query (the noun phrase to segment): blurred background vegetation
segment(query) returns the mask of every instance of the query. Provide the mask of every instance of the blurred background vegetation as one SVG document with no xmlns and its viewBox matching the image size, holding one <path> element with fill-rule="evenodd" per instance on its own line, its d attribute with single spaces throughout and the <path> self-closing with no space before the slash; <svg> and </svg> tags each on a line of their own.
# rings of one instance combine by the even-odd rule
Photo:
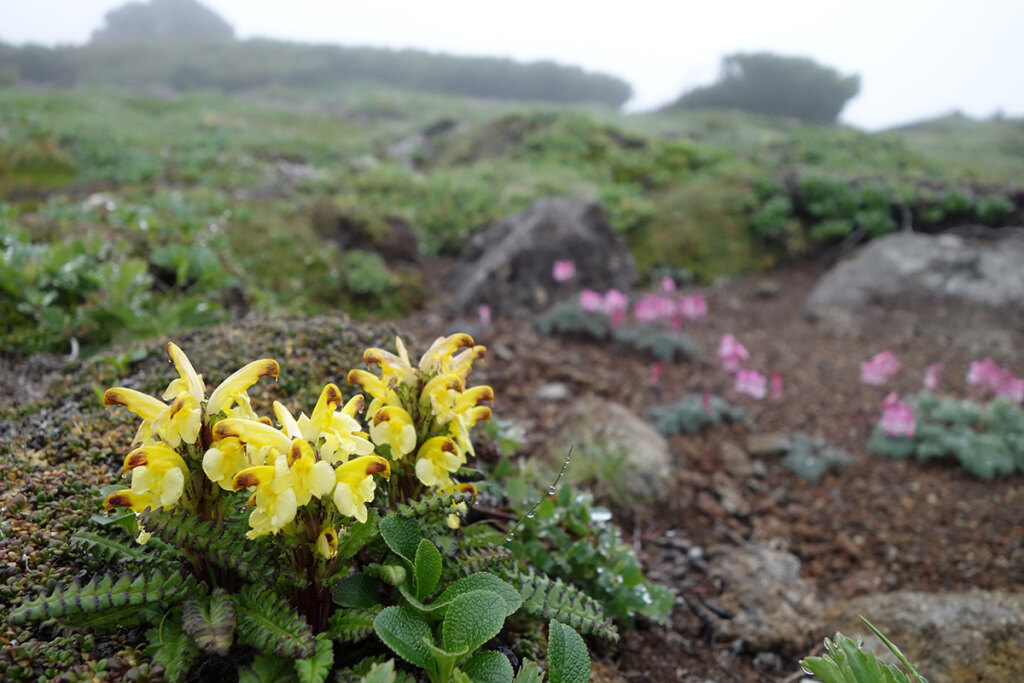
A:
<svg viewBox="0 0 1024 683">
<path fill-rule="evenodd" d="M 72 338 L 90 352 L 110 343 L 226 319 L 252 310 L 315 313 L 341 309 L 355 316 L 395 317 L 421 306 L 427 297 L 425 273 L 435 259 L 457 256 L 474 232 L 546 195 L 567 195 L 599 201 L 632 248 L 642 274 L 688 269 L 703 281 L 769 269 L 813 258 L 898 230 L 937 232 L 953 227 L 1021 225 L 1024 208 L 1024 121 L 999 118 L 981 121 L 953 115 L 880 133 L 866 133 L 834 123 L 860 81 L 807 59 L 767 54 L 738 54 L 724 58 L 718 83 L 686 93 L 659 112 L 622 114 L 631 87 L 620 79 L 551 63 L 520 64 L 510 60 L 236 39 L 227 23 L 193 0 L 154 0 L 114 9 L 86 46 L 52 48 L 0 45 L 0 342 L 5 351 L 66 350 Z"/>
</svg>

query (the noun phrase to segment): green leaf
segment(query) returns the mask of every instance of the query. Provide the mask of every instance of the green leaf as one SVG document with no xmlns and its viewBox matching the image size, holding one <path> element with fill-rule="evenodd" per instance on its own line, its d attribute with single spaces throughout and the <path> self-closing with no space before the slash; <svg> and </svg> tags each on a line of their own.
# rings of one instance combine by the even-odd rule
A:
<svg viewBox="0 0 1024 683">
<path fill-rule="evenodd" d="M 469 676 L 474 683 L 512 683 L 514 675 L 514 671 L 507 657 L 499 651 L 485 651 L 476 653 L 460 665 L 460 669 Z"/>
<path fill-rule="evenodd" d="M 549 677 L 551 683 L 588 683 L 590 676 L 590 662 L 588 650 L 581 636 L 572 628 L 552 618 L 549 623 L 548 657 L 549 667 Z"/>
<path fill-rule="evenodd" d="M 360 683 L 394 683 L 396 676 L 394 668 L 394 660 L 390 659 L 385 662 L 376 664 L 369 670 L 369 672 L 360 679 Z"/>
<path fill-rule="evenodd" d="M 865 618 L 863 616 L 859 617 L 885 645 L 900 662 L 908 669 L 911 674 L 917 678 L 920 683 L 927 683 L 927 680 L 918 673 L 913 665 L 908 660 L 899 648 L 885 637 L 881 631 Z"/>
<path fill-rule="evenodd" d="M 433 668 L 433 657 L 425 642 L 434 642 L 429 624 L 413 610 L 404 606 L 385 608 L 374 620 L 374 630 L 383 642 L 397 654 L 409 663 L 431 672 Z"/>
<path fill-rule="evenodd" d="M 420 539 L 423 535 L 421 526 L 418 520 L 410 518 L 405 518 L 392 514 L 381 520 L 380 529 L 382 536 L 391 550 L 404 559 L 412 566 L 414 562 Z"/>
<path fill-rule="evenodd" d="M 269 655 L 257 655 L 252 664 L 248 667 L 239 670 L 238 683 L 292 683 L 297 680 L 291 661 L 284 657 Z"/>
<path fill-rule="evenodd" d="M 338 549 L 338 559 L 340 563 L 355 556 L 368 542 L 376 530 L 378 513 L 371 508 L 368 512 L 367 522 L 354 522 L 339 532 Z"/>
<path fill-rule="evenodd" d="M 428 539 L 421 539 L 416 551 L 414 567 L 416 582 L 416 597 L 421 601 L 426 599 L 433 591 L 441 577 L 442 567 L 442 558 L 440 553 L 434 545 Z"/>
<path fill-rule="evenodd" d="M 223 588 L 215 587 L 208 601 L 191 600 L 184 603 L 182 607 L 182 628 L 202 650 L 222 656 L 226 655 L 233 642 L 237 619 L 231 596 Z"/>
<path fill-rule="evenodd" d="M 335 604 L 342 607 L 357 608 L 370 608 L 379 603 L 379 592 L 380 584 L 375 578 L 364 573 L 360 572 L 343 579 L 335 586 L 332 592 L 332 599 Z"/>
<path fill-rule="evenodd" d="M 164 677 L 171 683 L 179 683 L 184 680 L 193 661 L 199 653 L 189 636 L 180 630 L 174 619 L 166 618 L 157 626 L 148 630 L 146 634 L 146 639 L 149 644 L 146 651 L 151 657 L 153 662 L 164 667 Z"/>
<path fill-rule="evenodd" d="M 514 679 L 514 683 L 543 683 L 543 675 L 538 665 L 534 662 L 530 660 L 524 660 L 520 668 L 519 672 Z"/>
<path fill-rule="evenodd" d="M 301 658 L 314 656 L 316 641 L 306 620 L 296 612 L 290 603 L 271 589 L 254 586 L 245 586 L 235 598 L 238 617 L 237 638 L 240 643 L 250 645 L 267 654 L 275 654 L 282 657 L 296 657 Z"/>
<path fill-rule="evenodd" d="M 507 604 L 503 598 L 496 593 L 485 590 L 474 590 L 457 596 L 450 605 L 442 626 L 442 641 L 446 650 L 455 651 L 463 649 L 469 652 L 474 651 L 499 633 L 504 624 Z"/>
<path fill-rule="evenodd" d="M 506 601 L 505 616 L 510 616 L 517 611 L 522 604 L 522 597 L 516 588 L 492 574 L 485 572 L 478 572 L 457 580 L 448 585 L 434 603 L 448 603 L 461 594 L 476 590 L 486 590 L 497 594 Z"/>
<path fill-rule="evenodd" d="M 323 683 L 329 674 L 334 661 L 333 645 L 324 632 L 317 635 L 316 649 L 313 657 L 295 660 L 295 669 L 300 683 Z"/>
</svg>

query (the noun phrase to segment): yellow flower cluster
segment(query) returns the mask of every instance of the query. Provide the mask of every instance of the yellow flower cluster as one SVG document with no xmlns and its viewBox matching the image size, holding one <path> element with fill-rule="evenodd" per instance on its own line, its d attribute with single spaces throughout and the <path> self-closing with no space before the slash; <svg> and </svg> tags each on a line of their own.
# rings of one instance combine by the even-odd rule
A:
<svg viewBox="0 0 1024 683">
<path fill-rule="evenodd" d="M 332 500 L 340 515 L 366 521 L 367 503 L 373 500 L 376 485 L 372 475 L 390 476 L 389 461 L 378 455 L 355 417 L 365 403 L 361 395 L 343 404 L 341 393 L 334 384 L 327 384 L 310 416 L 302 414 L 296 419 L 284 405 L 274 402 L 274 412 L 280 427 L 273 427 L 270 420 L 256 416 L 246 391 L 262 376 L 278 376 L 278 364 L 269 358 L 250 363 L 226 379 L 205 401 L 205 385 L 183 352 L 172 343 L 166 349 L 179 374 L 162 396 L 169 404 L 129 388 L 111 388 L 104 394 L 105 405 L 123 405 L 143 419 L 131 451 L 124 461 L 124 471 L 131 474 L 131 487 L 108 495 L 105 508 L 127 507 L 139 513 L 149 507 L 172 507 L 182 502 L 195 504 L 189 489 L 190 471 L 201 468 L 209 480 L 225 490 L 255 489 L 248 502 L 251 506 L 249 538 L 280 532 L 293 522 L 299 509 L 314 498 Z M 337 548 L 337 535 L 329 521 L 322 529 L 315 546 L 323 556 L 333 555 Z"/>
<path fill-rule="evenodd" d="M 423 355 L 417 365 L 413 367 L 402 339 L 396 338 L 396 354 L 377 348 L 367 349 L 363 356 L 367 366 L 379 366 L 380 376 L 364 370 L 352 370 L 348 376 L 348 382 L 359 386 L 372 397 L 367 413 L 370 438 L 382 452 L 385 446 L 392 461 L 400 462 L 415 451 L 413 468 L 418 481 L 427 487 L 451 490 L 455 484 L 450 476 L 466 463 L 467 454 L 474 455 L 469 429 L 479 422 L 491 419 L 491 408 L 477 404 L 483 401 L 493 401 L 493 390 L 487 386 L 466 387 L 473 362 L 486 356 L 486 348 L 475 344 L 468 334 L 455 334 L 437 339 Z"/>
</svg>

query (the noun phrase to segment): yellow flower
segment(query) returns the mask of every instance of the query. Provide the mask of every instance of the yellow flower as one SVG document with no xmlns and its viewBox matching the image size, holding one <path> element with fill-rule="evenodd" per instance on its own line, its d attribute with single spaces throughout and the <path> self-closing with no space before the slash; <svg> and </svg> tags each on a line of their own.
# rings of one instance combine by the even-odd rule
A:
<svg viewBox="0 0 1024 683">
<path fill-rule="evenodd" d="M 390 455 L 393 460 L 399 460 L 415 448 L 417 440 L 417 434 L 411 418 L 405 410 L 397 406 L 389 405 L 378 409 L 373 416 L 370 428 L 370 435 L 373 442 L 379 445 L 388 445 L 390 449 Z"/>
<path fill-rule="evenodd" d="M 255 507 L 249 518 L 250 530 L 246 535 L 251 538 L 267 534 L 275 534 L 294 520 L 297 510 L 297 501 L 287 464 L 287 455 L 279 455 L 274 464 L 247 468 L 238 473 L 233 480 L 234 490 L 256 486 L 256 491 L 251 500 Z"/>
<path fill-rule="evenodd" d="M 419 449 L 415 466 L 416 475 L 420 482 L 429 487 L 450 487 L 454 485 L 450 475 L 458 470 L 465 461 L 456 444 L 451 438 L 439 436 L 427 440 Z"/>
<path fill-rule="evenodd" d="M 316 549 L 319 554 L 326 559 L 331 559 L 337 554 L 338 548 L 338 536 L 336 530 L 332 527 L 326 527 L 321 531 L 316 542 Z"/>
<path fill-rule="evenodd" d="M 460 349 L 472 349 L 474 341 L 470 335 L 463 333 L 459 333 L 436 339 L 420 359 L 419 370 L 425 374 L 446 373 L 451 371 L 453 354 Z"/>
<path fill-rule="evenodd" d="M 320 498 L 330 493 L 336 483 L 333 469 L 330 464 L 322 460 L 318 461 L 312 447 L 305 441 L 301 439 L 295 439 L 292 444 L 288 459 L 288 467 L 291 479 L 290 484 L 295 493 L 296 504 L 300 506 L 308 503 L 313 496 Z"/>
<path fill-rule="evenodd" d="M 397 355 L 378 348 L 367 348 L 363 355 L 364 361 L 367 365 L 378 365 L 381 369 L 381 379 L 389 388 L 401 384 L 416 385 L 418 378 L 418 373 L 411 365 L 405 345 L 400 338 L 396 337 L 395 341 L 396 345 Z"/>
<path fill-rule="evenodd" d="M 279 366 L 277 362 L 271 359 L 261 359 L 248 364 L 234 373 L 222 382 L 210 396 L 207 406 L 207 415 L 215 415 L 223 411 L 228 417 L 237 417 L 255 420 L 256 415 L 251 406 L 250 400 L 246 390 L 262 377 L 266 376 L 277 377 L 279 373 Z"/>
<path fill-rule="evenodd" d="M 105 507 L 129 507 L 137 512 L 149 507 L 172 508 L 183 495 L 185 478 L 188 472 L 187 466 L 181 456 L 168 447 L 160 445 L 152 445 L 135 449 L 126 456 L 123 466 L 125 472 L 131 472 L 131 490 L 116 491 L 106 498 Z"/>
<path fill-rule="evenodd" d="M 202 466 L 205 474 L 211 481 L 218 484 L 223 490 L 233 491 L 233 480 L 236 474 L 247 467 L 258 464 L 263 464 L 265 460 L 258 463 L 251 462 L 246 453 L 247 447 L 236 437 L 232 436 L 219 440 L 217 445 L 207 450 L 203 457 Z"/>
<path fill-rule="evenodd" d="M 396 393 L 379 378 L 367 371 L 359 369 L 352 369 L 347 376 L 347 383 L 359 386 L 377 401 L 395 405 L 399 404 L 400 400 Z"/>
<path fill-rule="evenodd" d="M 449 509 L 454 510 L 448 514 L 446 518 L 446 525 L 452 529 L 458 529 L 461 524 L 461 515 L 467 511 L 468 507 L 465 502 L 458 502 Z M 467 483 L 462 483 L 441 489 L 446 493 L 470 493 L 475 497 L 477 494 L 477 489 L 473 484 Z"/>
<path fill-rule="evenodd" d="M 205 397 L 205 386 L 201 376 L 196 373 L 190 361 L 181 349 L 172 342 L 168 342 L 165 348 L 167 355 L 173 363 L 179 374 L 179 378 L 171 382 L 161 398 L 165 400 L 171 400 L 178 397 L 183 392 L 188 393 L 195 397 L 197 403 L 201 403 Z"/>
<path fill-rule="evenodd" d="M 267 458 L 273 458 L 289 451 L 292 439 L 286 434 L 265 423 L 241 418 L 227 418 L 220 421 L 214 426 L 213 433 L 214 439 L 218 441 L 231 437 L 236 437 L 243 443 L 260 448 L 269 447 L 271 451 Z"/>
<path fill-rule="evenodd" d="M 374 450 L 373 444 L 368 440 L 355 416 L 363 407 L 365 400 L 361 395 L 355 396 L 338 411 L 342 398 L 340 391 L 334 384 L 328 384 L 323 390 L 311 416 L 301 414 L 296 422 L 285 407 L 275 402 L 274 408 L 279 420 L 291 436 L 300 436 L 312 444 L 319 444 L 318 451 L 321 458 L 332 465 L 347 460 L 352 455 L 370 455 Z"/>
<path fill-rule="evenodd" d="M 471 370 L 471 366 L 474 361 L 483 359 L 486 355 L 486 347 L 480 345 L 464 349 L 453 356 L 450 371 L 460 377 L 464 383 L 467 381 Z"/>
<path fill-rule="evenodd" d="M 202 410 L 198 399 L 190 393 L 182 391 L 165 410 L 152 420 L 151 426 L 163 443 L 172 448 L 176 448 L 182 443 L 193 444 L 198 437 L 202 424 Z"/>
<path fill-rule="evenodd" d="M 343 515 L 355 518 L 364 523 L 367 519 L 366 503 L 373 500 L 376 484 L 371 475 L 380 474 L 386 478 L 390 478 L 390 467 L 387 460 L 379 456 L 372 455 L 356 458 L 335 468 L 336 484 L 333 497 L 336 506 Z"/>
<path fill-rule="evenodd" d="M 464 389 L 464 383 L 457 375 L 450 373 L 436 375 L 422 389 L 420 400 L 420 409 L 422 413 L 428 405 L 435 420 L 440 424 L 445 424 L 455 417 L 452 412 L 461 393 Z"/>
</svg>

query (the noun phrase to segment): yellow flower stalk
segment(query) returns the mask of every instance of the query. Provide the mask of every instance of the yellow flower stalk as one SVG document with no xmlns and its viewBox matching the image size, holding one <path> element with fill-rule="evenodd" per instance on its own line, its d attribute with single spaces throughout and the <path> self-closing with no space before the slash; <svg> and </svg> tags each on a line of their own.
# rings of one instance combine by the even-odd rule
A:
<svg viewBox="0 0 1024 683">
<path fill-rule="evenodd" d="M 386 478 L 390 478 L 390 465 L 385 458 L 375 455 L 356 458 L 339 466 L 334 471 L 336 479 L 333 498 L 335 504 L 341 514 L 365 523 L 368 515 L 366 503 L 373 501 L 376 485 L 372 475 L 379 474 Z"/>
<path fill-rule="evenodd" d="M 474 347 L 474 340 L 470 335 L 463 333 L 459 333 L 436 339 L 422 356 L 419 365 L 420 371 L 426 374 L 446 373 L 451 371 L 453 353 L 461 349 Z"/>
<path fill-rule="evenodd" d="M 323 440 L 317 451 L 321 458 L 331 464 L 347 461 L 351 455 L 363 456 L 373 453 L 374 446 L 366 437 L 355 416 L 363 407 L 365 400 L 360 394 L 352 398 L 340 409 L 342 398 L 340 391 L 335 384 L 328 384 L 324 389 L 311 416 L 301 415 L 294 423 L 294 428 L 298 429 L 299 435 L 311 444 L 318 444 Z M 281 406 L 278 420 L 291 417 L 286 408 Z M 277 414 L 279 404 L 275 404 L 275 411 Z"/>
<path fill-rule="evenodd" d="M 393 460 L 400 460 L 415 448 L 417 441 L 416 429 L 408 412 L 398 406 L 388 405 L 377 410 L 373 415 L 370 427 L 370 435 L 372 440 L 379 445 L 388 445 L 390 449 L 390 455 Z"/>
<path fill-rule="evenodd" d="M 179 374 L 179 378 L 172 381 L 161 397 L 165 400 L 171 400 L 177 397 L 183 392 L 191 394 L 200 403 L 205 399 L 205 387 L 201 375 L 196 373 L 190 361 L 181 349 L 171 341 L 165 347 L 166 352 Z"/>
<path fill-rule="evenodd" d="M 406 348 L 400 338 L 396 337 L 396 345 L 397 355 L 382 349 L 372 347 L 367 349 L 363 355 L 364 362 L 368 365 L 378 365 L 381 369 L 381 380 L 389 387 L 393 387 L 399 384 L 415 384 L 418 375 L 415 368 L 411 365 Z"/>
<path fill-rule="evenodd" d="M 228 417 L 243 418 L 253 420 L 257 417 L 251 406 L 247 391 L 256 381 L 265 376 L 278 377 L 279 373 L 279 366 L 277 362 L 271 359 L 261 359 L 248 364 L 231 375 L 220 384 L 210 396 L 207 406 L 207 415 L 215 415 L 223 411 Z"/>
</svg>

